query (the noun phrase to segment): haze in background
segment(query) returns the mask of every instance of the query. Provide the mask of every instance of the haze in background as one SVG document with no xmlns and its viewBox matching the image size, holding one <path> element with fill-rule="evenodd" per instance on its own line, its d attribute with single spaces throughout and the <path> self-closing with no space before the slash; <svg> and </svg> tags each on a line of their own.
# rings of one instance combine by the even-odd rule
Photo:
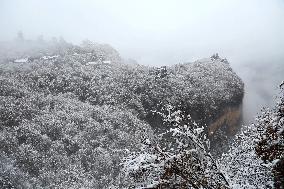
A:
<svg viewBox="0 0 284 189">
<path fill-rule="evenodd" d="M 33 39 L 42 34 L 47 41 L 53 37 L 63 36 L 66 40 L 78 44 L 84 39 L 88 39 L 102 43 L 109 43 L 120 52 L 123 57 L 135 59 L 142 64 L 159 66 L 191 61 L 201 58 L 210 56 L 217 51 L 221 57 L 227 57 L 235 71 L 241 76 L 246 85 L 246 95 L 244 101 L 244 113 L 245 123 L 249 123 L 262 106 L 271 106 L 273 102 L 273 96 L 278 85 L 284 77 L 284 0 L 218 0 L 214 1 L 208 0 L 135 0 L 84 0 L 80 1 L 70 0 L 0 0 L 0 42 L 15 38 L 18 31 L 22 31 L 27 39 Z"/>
</svg>

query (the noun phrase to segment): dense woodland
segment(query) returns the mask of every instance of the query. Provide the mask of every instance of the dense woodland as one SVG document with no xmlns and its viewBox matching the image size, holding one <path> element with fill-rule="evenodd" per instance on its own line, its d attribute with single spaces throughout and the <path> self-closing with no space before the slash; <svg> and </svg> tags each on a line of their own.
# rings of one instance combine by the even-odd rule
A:
<svg viewBox="0 0 284 189">
<path fill-rule="evenodd" d="M 0 188 L 273 188 L 284 188 L 284 91 L 282 87 L 277 106 L 273 110 L 263 109 L 253 125 L 244 126 L 230 143 L 228 150 L 219 156 L 214 156 L 210 145 L 213 141 L 208 138 L 207 123 L 219 116 L 220 108 L 229 105 L 234 106 L 242 101 L 244 84 L 231 68 L 229 62 L 217 55 L 190 63 L 177 64 L 169 67 L 149 67 L 123 60 L 117 51 L 108 45 L 85 41 L 79 46 L 68 43 L 63 39 L 47 42 L 40 38 L 36 41 L 26 41 L 20 33 L 15 42 L 1 43 L 0 66 Z"/>
</svg>

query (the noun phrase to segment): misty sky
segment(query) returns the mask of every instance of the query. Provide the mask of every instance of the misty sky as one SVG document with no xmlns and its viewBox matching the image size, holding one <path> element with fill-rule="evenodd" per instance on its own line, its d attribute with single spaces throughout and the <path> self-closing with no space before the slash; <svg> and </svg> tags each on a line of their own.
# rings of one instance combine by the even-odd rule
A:
<svg viewBox="0 0 284 189">
<path fill-rule="evenodd" d="M 176 63 L 191 61 L 201 58 L 210 56 L 216 52 L 230 61 L 232 66 L 245 82 L 247 96 L 244 103 L 255 109 L 246 111 L 254 112 L 264 105 L 271 104 L 273 92 L 280 80 L 283 80 L 284 62 L 284 0 L 170 0 L 79 0 L 0 0 L 0 41 L 14 39 L 18 31 L 23 31 L 26 39 L 34 39 L 41 34 L 47 40 L 54 36 L 63 36 L 67 41 L 79 44 L 82 40 L 87 39 L 102 43 L 108 43 L 116 48 L 124 58 L 132 58 L 145 65 L 170 65 Z"/>
<path fill-rule="evenodd" d="M 271 56 L 278 56 L 284 54 L 284 0 L 278 0 L 178 0 L 103 0 L 99 1 L 95 0 L 44 0 L 0 0 L 0 40 L 13 39 L 18 31 L 22 30 L 27 38 L 34 38 L 42 34 L 47 39 L 53 36 L 62 36 L 68 41 L 79 43 L 86 38 L 99 42 L 112 44 L 125 57 L 133 58 L 144 64 L 160 65 L 195 60 L 196 58 L 207 57 L 216 52 L 234 60 L 235 57 L 244 58 L 251 56 L 263 56 L 263 53 L 267 53 Z"/>
</svg>

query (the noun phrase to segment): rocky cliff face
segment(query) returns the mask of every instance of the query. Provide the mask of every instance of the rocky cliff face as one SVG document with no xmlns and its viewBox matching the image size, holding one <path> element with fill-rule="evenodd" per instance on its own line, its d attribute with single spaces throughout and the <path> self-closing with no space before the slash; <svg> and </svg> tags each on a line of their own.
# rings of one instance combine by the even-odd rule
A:
<svg viewBox="0 0 284 189">
<path fill-rule="evenodd" d="M 242 115 L 242 108 L 241 102 L 239 106 L 231 107 L 229 106 L 223 109 L 222 110 L 222 114 L 218 117 L 210 122 L 208 126 L 208 133 L 209 137 L 213 135 L 219 129 L 223 128 L 226 132 L 226 134 L 232 135 L 235 134 L 238 128 L 241 121 Z"/>
</svg>

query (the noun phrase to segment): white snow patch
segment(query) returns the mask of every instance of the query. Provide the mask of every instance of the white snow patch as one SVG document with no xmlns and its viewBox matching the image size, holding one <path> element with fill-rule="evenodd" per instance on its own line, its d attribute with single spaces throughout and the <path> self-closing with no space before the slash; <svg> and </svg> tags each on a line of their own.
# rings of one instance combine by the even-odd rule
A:
<svg viewBox="0 0 284 189">
<path fill-rule="evenodd" d="M 14 60 L 14 63 L 24 63 L 28 62 L 28 58 L 21 58 L 23 59 L 18 59 Z"/>
</svg>

